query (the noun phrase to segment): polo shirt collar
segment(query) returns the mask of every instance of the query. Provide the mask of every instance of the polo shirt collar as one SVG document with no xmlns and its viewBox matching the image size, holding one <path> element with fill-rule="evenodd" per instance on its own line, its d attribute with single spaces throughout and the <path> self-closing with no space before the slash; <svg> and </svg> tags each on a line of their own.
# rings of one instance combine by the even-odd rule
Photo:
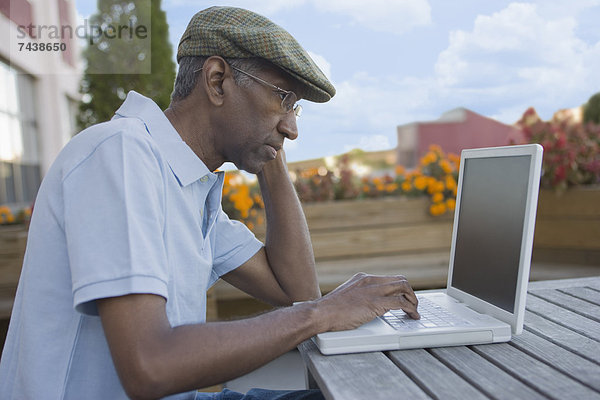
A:
<svg viewBox="0 0 600 400">
<path fill-rule="evenodd" d="M 182 139 L 163 112 L 154 101 L 134 91 L 130 91 L 127 96 L 126 100 L 116 112 L 116 117 L 130 117 L 140 119 L 145 125 L 148 132 L 157 144 L 176 177 L 182 186 L 186 186 L 194 182 L 207 175 L 213 179 L 214 174 L 209 170 L 203 162 Z"/>
</svg>

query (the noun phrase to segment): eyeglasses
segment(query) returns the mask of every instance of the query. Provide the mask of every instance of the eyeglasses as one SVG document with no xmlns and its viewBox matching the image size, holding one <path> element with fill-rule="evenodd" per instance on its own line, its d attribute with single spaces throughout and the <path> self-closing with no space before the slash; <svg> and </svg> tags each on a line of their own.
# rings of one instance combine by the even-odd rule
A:
<svg viewBox="0 0 600 400">
<path fill-rule="evenodd" d="M 248 76 L 256 80 L 261 83 L 270 87 L 275 90 L 281 98 L 281 108 L 284 113 L 288 113 L 293 110 L 295 116 L 300 117 L 302 110 L 302 106 L 296 103 L 298 100 L 297 96 L 294 92 L 283 89 L 264 80 L 249 73 L 234 66 L 230 65 L 231 68 Z M 194 74 L 203 69 L 201 68 L 194 71 Z"/>
</svg>

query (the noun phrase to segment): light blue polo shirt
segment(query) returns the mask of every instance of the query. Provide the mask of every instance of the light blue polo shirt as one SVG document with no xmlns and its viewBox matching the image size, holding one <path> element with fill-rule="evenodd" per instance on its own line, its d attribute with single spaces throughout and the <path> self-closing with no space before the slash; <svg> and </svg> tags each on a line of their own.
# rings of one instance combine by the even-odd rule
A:
<svg viewBox="0 0 600 400">
<path fill-rule="evenodd" d="M 222 275 L 236 268 L 254 255 L 263 246 L 243 224 L 229 219 L 220 206 L 224 173 L 212 173 L 181 138 L 156 104 L 137 93 L 131 92 L 112 120 L 87 129 L 72 139 L 59 155 L 44 179 L 37 197 L 30 227 L 26 254 L 7 339 L 0 365 L 0 392 L 2 399 L 127 399 L 116 373 L 97 312 L 95 299 L 138 293 L 152 293 L 166 298 L 166 312 L 172 326 L 205 322 L 206 290 Z M 173 398 L 194 399 L 194 391 Z"/>
</svg>

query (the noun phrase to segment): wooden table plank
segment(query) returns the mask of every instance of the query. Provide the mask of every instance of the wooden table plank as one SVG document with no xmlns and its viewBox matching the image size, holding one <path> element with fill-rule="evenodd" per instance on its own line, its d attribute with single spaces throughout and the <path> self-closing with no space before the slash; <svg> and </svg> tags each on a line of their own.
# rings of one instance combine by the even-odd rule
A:
<svg viewBox="0 0 600 400">
<path fill-rule="evenodd" d="M 555 289 L 542 289 L 540 290 L 535 290 L 530 292 L 530 294 L 543 299 L 560 307 L 567 309 L 591 319 L 600 322 L 600 307 L 587 301 L 572 296 Z"/>
<path fill-rule="evenodd" d="M 549 365 L 542 362 L 522 352 L 518 349 L 506 343 L 500 343 L 498 344 L 473 346 L 473 350 L 506 372 L 511 375 L 542 393 L 549 398 L 560 400 L 565 398 L 574 399 L 600 400 L 600 394 L 592 389 L 566 376 L 562 373 Z"/>
<path fill-rule="evenodd" d="M 525 328 L 539 336 L 543 337 L 549 341 L 593 362 L 600 364 L 600 342 L 591 339 L 545 318 L 537 315 L 530 312 L 526 312 L 525 321 Z"/>
<path fill-rule="evenodd" d="M 562 292 L 578 298 L 600 306 L 600 291 L 587 287 L 576 287 L 574 288 L 558 289 Z"/>
<path fill-rule="evenodd" d="M 551 342 L 528 331 L 525 331 L 520 335 L 513 336 L 510 344 L 521 351 L 530 355 L 561 371 L 576 380 L 600 392 L 600 366 L 569 351 Z"/>
<path fill-rule="evenodd" d="M 595 340 L 600 341 L 600 326 L 597 322 L 544 300 L 533 296 L 528 296 L 526 304 L 526 309 L 553 321 L 560 325 L 564 326 L 581 334 Z"/>
<path fill-rule="evenodd" d="M 310 339 L 298 345 L 305 364 L 313 376 L 324 395 L 328 399 L 340 399 L 349 400 L 410 398 L 411 399 L 431 399 L 428 395 L 397 367 L 382 352 L 376 352 L 326 356 L 321 355 L 315 344 Z"/>
<path fill-rule="evenodd" d="M 388 353 L 388 357 L 426 392 L 434 398 L 451 400 L 478 399 L 487 399 L 487 397 L 424 349 L 393 351 Z"/>
<path fill-rule="evenodd" d="M 499 400 L 530 399 L 543 399 L 545 397 L 495 365 L 491 363 L 470 349 L 464 346 L 458 347 L 450 347 L 434 348 L 430 349 L 432 354 L 467 381 L 488 396 Z"/>
<path fill-rule="evenodd" d="M 542 281 L 529 282 L 528 291 L 543 289 L 562 289 L 574 287 L 589 287 L 593 288 L 596 287 L 600 290 L 600 280 L 598 276 L 589 277 L 569 279 L 550 280 Z"/>
</svg>

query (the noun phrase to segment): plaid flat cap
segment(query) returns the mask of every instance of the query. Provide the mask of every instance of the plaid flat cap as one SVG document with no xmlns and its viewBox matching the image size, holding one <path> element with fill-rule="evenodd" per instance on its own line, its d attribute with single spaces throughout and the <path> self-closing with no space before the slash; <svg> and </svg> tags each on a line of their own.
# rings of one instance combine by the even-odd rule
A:
<svg viewBox="0 0 600 400">
<path fill-rule="evenodd" d="M 186 56 L 211 56 L 216 55 L 228 58 L 263 58 L 286 71 L 304 85 L 305 91 L 304 97 L 309 101 L 318 102 L 328 102 L 335 94 L 335 88 L 307 53 L 287 31 L 263 16 L 247 10 L 233 7 L 211 7 L 194 15 L 180 41 L 177 54 L 177 61 Z"/>
</svg>

